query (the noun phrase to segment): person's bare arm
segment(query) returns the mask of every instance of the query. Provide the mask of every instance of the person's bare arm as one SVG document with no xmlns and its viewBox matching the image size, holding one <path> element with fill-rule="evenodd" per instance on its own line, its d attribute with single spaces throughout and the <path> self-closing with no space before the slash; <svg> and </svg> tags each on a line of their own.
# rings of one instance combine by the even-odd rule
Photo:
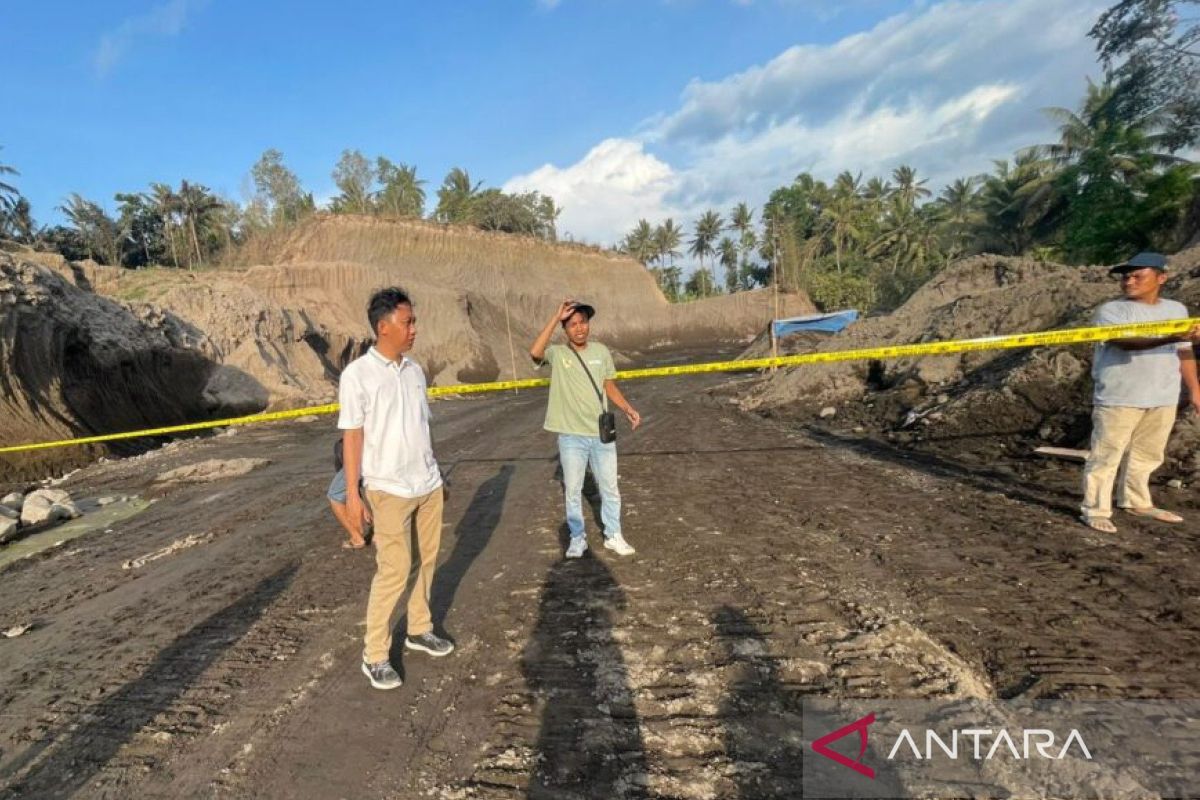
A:
<svg viewBox="0 0 1200 800">
<path fill-rule="evenodd" d="M 362 539 L 364 521 L 370 521 L 370 514 L 364 504 L 360 493 L 361 471 L 364 437 L 363 428 L 343 430 L 343 465 L 346 481 L 346 509 L 352 537 L 356 542 Z"/>
<path fill-rule="evenodd" d="M 1189 343 L 1200 343 L 1200 326 L 1195 326 L 1186 333 L 1163 337 L 1150 338 L 1146 337 L 1108 340 L 1107 343 L 1127 351 L 1141 351 L 1155 348 L 1170 344 Z"/>
<path fill-rule="evenodd" d="M 565 319 L 572 313 L 573 303 L 570 299 L 566 299 L 560 305 L 532 345 L 529 351 L 532 358 L 539 363 L 543 361 L 545 352 L 556 329 L 561 323 Z"/>
<path fill-rule="evenodd" d="M 1195 413 L 1200 414 L 1200 370 L 1198 370 L 1195 347 L 1179 349 L 1180 369 L 1183 382 L 1188 391 L 1191 408 Z"/>
<path fill-rule="evenodd" d="M 640 425 L 641 419 L 640 415 L 626 399 L 614 380 L 606 379 L 604 384 L 605 392 L 610 401 L 625 414 L 630 423 L 632 429 L 636 429 Z"/>
</svg>

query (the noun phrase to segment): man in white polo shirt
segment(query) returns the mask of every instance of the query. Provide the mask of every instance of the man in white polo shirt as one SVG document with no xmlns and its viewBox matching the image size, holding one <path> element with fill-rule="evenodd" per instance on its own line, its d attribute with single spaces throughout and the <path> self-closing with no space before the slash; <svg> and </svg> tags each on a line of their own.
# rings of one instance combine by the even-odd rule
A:
<svg viewBox="0 0 1200 800">
<path fill-rule="evenodd" d="M 415 518 L 419 565 L 418 576 L 408 602 L 406 647 L 442 657 L 451 653 L 454 644 L 434 634 L 429 602 L 439 548 L 443 515 L 443 480 L 432 450 L 425 378 L 419 365 L 405 355 L 415 343 L 416 321 L 411 300 L 402 289 L 392 287 L 377 291 L 368 302 L 368 319 L 376 338 L 374 347 L 343 369 L 339 385 L 340 414 L 338 425 L 343 432 L 346 485 L 357 486 L 361 476 L 374 529 L 377 566 L 368 601 L 362 670 L 376 689 L 391 689 L 401 686 L 400 676 L 390 663 L 391 615 L 405 588 L 412 564 L 410 525 Z M 347 516 L 359 537 L 366 512 L 358 492 L 347 492 Z"/>
</svg>

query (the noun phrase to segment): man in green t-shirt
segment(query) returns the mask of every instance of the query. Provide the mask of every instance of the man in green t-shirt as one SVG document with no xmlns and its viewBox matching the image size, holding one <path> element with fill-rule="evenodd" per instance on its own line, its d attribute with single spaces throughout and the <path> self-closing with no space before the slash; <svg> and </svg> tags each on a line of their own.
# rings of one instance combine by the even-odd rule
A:
<svg viewBox="0 0 1200 800">
<path fill-rule="evenodd" d="M 581 496 L 585 473 L 589 463 L 601 494 L 601 517 L 604 525 L 605 547 L 621 555 L 632 555 L 635 551 L 621 533 L 616 442 L 604 443 L 600 440 L 599 417 L 608 405 L 601 401 L 600 393 L 624 413 L 635 430 L 641 422 L 640 415 L 626 400 L 613 379 L 616 373 L 611 354 L 605 345 L 588 341 L 591 319 L 596 312 L 592 306 L 567 299 L 561 304 L 530 348 L 530 354 L 539 368 L 549 365 L 551 370 L 549 397 L 544 429 L 558 434 L 559 453 L 563 474 L 566 515 L 570 536 L 566 558 L 579 558 L 587 549 Z M 567 345 L 548 344 L 560 324 L 567 338 Z"/>
</svg>

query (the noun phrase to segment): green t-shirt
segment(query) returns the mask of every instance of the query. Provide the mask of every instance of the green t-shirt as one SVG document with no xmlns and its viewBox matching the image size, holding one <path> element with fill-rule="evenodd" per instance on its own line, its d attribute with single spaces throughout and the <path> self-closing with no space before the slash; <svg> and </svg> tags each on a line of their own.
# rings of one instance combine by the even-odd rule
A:
<svg viewBox="0 0 1200 800">
<path fill-rule="evenodd" d="M 551 371 L 549 395 L 544 428 L 551 432 L 595 437 L 599 436 L 598 418 L 603 409 L 599 397 L 571 346 L 558 344 L 547 347 L 542 362 L 536 364 L 540 368 L 548 365 Z M 579 353 L 597 387 L 604 392 L 604 380 L 614 378 L 616 371 L 611 354 L 607 347 L 595 342 L 590 342 Z"/>
</svg>

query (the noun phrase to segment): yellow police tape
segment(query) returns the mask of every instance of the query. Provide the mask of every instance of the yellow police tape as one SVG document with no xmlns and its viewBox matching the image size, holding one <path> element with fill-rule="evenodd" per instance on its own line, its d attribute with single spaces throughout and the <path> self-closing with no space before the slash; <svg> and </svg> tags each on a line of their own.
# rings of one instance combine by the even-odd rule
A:
<svg viewBox="0 0 1200 800">
<path fill-rule="evenodd" d="M 876 360 L 957 354 L 966 352 L 1089 343 L 1121 338 L 1158 337 L 1184 333 L 1200 323 L 1200 318 L 1179 320 L 1057 330 L 1034 333 L 993 336 L 962 340 L 942 341 L 763 358 L 618 371 L 616 379 L 634 379 L 718 372 L 746 371 L 857 360 Z M 323 405 L 180 425 L 0 448 L 0 454 L 105 442 L 125 439 L 168 435 L 212 428 L 247 425 L 338 412 L 339 403 Z M 525 379 L 429 388 L 428 396 L 432 398 L 547 386 L 549 379 Z"/>
</svg>

